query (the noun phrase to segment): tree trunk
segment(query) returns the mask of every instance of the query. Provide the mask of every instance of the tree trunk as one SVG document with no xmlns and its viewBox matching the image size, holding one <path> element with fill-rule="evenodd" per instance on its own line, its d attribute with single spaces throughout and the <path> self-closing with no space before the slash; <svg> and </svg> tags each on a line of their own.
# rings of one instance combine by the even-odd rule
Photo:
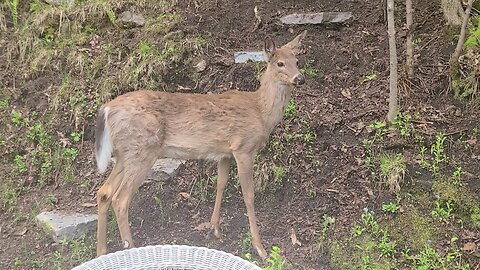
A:
<svg viewBox="0 0 480 270">
<path fill-rule="evenodd" d="M 474 0 L 469 0 L 467 6 L 463 19 L 462 26 L 459 39 L 455 50 L 450 60 L 450 64 L 457 67 L 459 58 L 462 52 L 466 37 L 467 26 L 470 15 L 470 14 Z"/>
<path fill-rule="evenodd" d="M 406 61 L 407 77 L 412 80 L 414 73 L 413 52 L 413 15 L 412 0 L 406 0 L 406 26 L 407 30 L 406 49 Z"/>
<path fill-rule="evenodd" d="M 395 37 L 395 31 L 394 8 L 394 0 L 387 0 L 387 16 L 388 30 L 389 42 L 390 64 L 390 70 L 389 91 L 389 110 L 387 116 L 387 120 L 392 123 L 397 114 L 398 110 L 398 97 L 397 78 L 398 80 L 397 70 L 398 62 L 397 57 Z"/>
<path fill-rule="evenodd" d="M 444 17 L 447 22 L 448 25 L 453 26 L 460 26 L 462 23 L 462 18 L 464 13 L 463 8 L 461 2 L 461 0 L 441 0 L 441 4 L 443 11 Z"/>
</svg>

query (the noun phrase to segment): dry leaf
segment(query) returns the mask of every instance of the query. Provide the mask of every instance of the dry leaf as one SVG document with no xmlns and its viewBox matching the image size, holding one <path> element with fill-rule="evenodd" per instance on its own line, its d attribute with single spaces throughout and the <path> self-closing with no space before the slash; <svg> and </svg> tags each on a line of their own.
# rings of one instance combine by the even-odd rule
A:
<svg viewBox="0 0 480 270">
<path fill-rule="evenodd" d="M 471 145 L 476 145 L 477 141 L 477 139 L 475 138 L 471 139 L 466 141 L 466 142 Z"/>
<path fill-rule="evenodd" d="M 90 208 L 91 207 L 96 207 L 97 205 L 97 203 L 90 203 L 89 202 L 81 204 L 82 207 Z"/>
<path fill-rule="evenodd" d="M 201 231 L 202 231 L 206 230 L 210 228 L 210 222 L 206 222 L 202 223 L 198 225 L 194 228 L 194 230 Z"/>
<path fill-rule="evenodd" d="M 28 230 L 29 229 L 25 228 L 21 231 L 18 231 L 13 234 L 13 235 L 17 236 L 21 236 L 25 235 Z"/>
<path fill-rule="evenodd" d="M 184 198 L 186 199 L 190 199 L 191 197 L 191 195 L 189 193 L 185 192 L 180 192 L 179 195 Z"/>
<path fill-rule="evenodd" d="M 292 243 L 295 247 L 295 245 L 301 246 L 302 244 L 297 238 L 296 233 L 295 235 L 295 231 L 292 227 L 291 231 L 291 235 L 290 236 Z"/>
<path fill-rule="evenodd" d="M 347 89 L 345 89 L 341 91 L 342 96 L 344 96 L 346 98 L 350 99 L 352 98 L 351 95 L 350 91 Z"/>
<path fill-rule="evenodd" d="M 477 248 L 476 244 L 473 242 L 469 242 L 464 244 L 462 250 L 468 252 L 472 252 L 476 250 Z"/>
</svg>

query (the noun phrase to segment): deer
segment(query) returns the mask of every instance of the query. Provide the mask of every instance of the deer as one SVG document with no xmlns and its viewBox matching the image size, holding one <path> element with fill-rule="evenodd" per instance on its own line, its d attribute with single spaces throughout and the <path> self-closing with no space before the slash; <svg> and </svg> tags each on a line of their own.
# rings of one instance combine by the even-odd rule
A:
<svg viewBox="0 0 480 270">
<path fill-rule="evenodd" d="M 115 214 L 123 248 L 131 248 L 135 246 L 129 224 L 129 208 L 133 195 L 145 179 L 157 159 L 162 158 L 209 160 L 217 162 L 217 177 L 215 202 L 210 221 L 210 229 L 216 237 L 221 238 L 220 223 L 220 215 L 222 198 L 229 176 L 231 161 L 235 160 L 240 184 L 248 218 L 251 235 L 251 245 L 260 257 L 264 259 L 268 256 L 261 239 L 254 207 L 254 160 L 256 155 L 266 144 L 271 133 L 283 118 L 285 109 L 295 87 L 305 84 L 305 78 L 299 70 L 297 57 L 302 41 L 306 35 L 306 30 L 278 49 L 272 39 L 268 37 L 264 39 L 264 51 L 267 58 L 267 67 L 260 79 L 260 87 L 254 91 L 231 90 L 215 94 L 201 94 L 158 91 L 154 90 L 136 90 L 118 96 L 101 106 L 98 111 L 95 132 L 95 155 L 99 173 L 104 175 L 113 157 L 115 162 L 109 176 L 96 193 L 98 212 L 97 235 L 97 257 L 107 253 L 107 215 L 111 205 Z"/>
</svg>

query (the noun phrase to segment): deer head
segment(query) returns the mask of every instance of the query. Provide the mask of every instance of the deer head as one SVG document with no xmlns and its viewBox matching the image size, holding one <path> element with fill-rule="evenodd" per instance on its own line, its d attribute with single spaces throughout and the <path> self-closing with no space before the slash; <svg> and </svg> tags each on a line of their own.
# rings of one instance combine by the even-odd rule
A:
<svg viewBox="0 0 480 270">
<path fill-rule="evenodd" d="M 305 78 L 300 72 L 298 68 L 298 61 L 296 56 L 299 52 L 302 39 L 306 36 L 307 31 L 305 30 L 291 41 L 279 48 L 277 48 L 273 40 L 269 38 L 266 38 L 265 41 L 264 49 L 268 57 L 269 64 L 268 67 L 270 72 L 276 76 L 279 80 L 285 84 L 298 86 L 305 83 Z"/>
</svg>

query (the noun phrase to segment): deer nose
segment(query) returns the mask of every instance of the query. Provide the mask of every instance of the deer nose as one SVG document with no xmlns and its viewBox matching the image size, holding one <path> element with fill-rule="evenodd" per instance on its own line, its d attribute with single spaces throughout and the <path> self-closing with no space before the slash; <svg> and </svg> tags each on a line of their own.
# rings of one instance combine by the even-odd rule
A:
<svg viewBox="0 0 480 270">
<path fill-rule="evenodd" d="M 305 77 L 303 75 L 299 74 L 295 76 L 294 80 L 294 84 L 297 85 L 303 85 L 305 82 Z"/>
</svg>

